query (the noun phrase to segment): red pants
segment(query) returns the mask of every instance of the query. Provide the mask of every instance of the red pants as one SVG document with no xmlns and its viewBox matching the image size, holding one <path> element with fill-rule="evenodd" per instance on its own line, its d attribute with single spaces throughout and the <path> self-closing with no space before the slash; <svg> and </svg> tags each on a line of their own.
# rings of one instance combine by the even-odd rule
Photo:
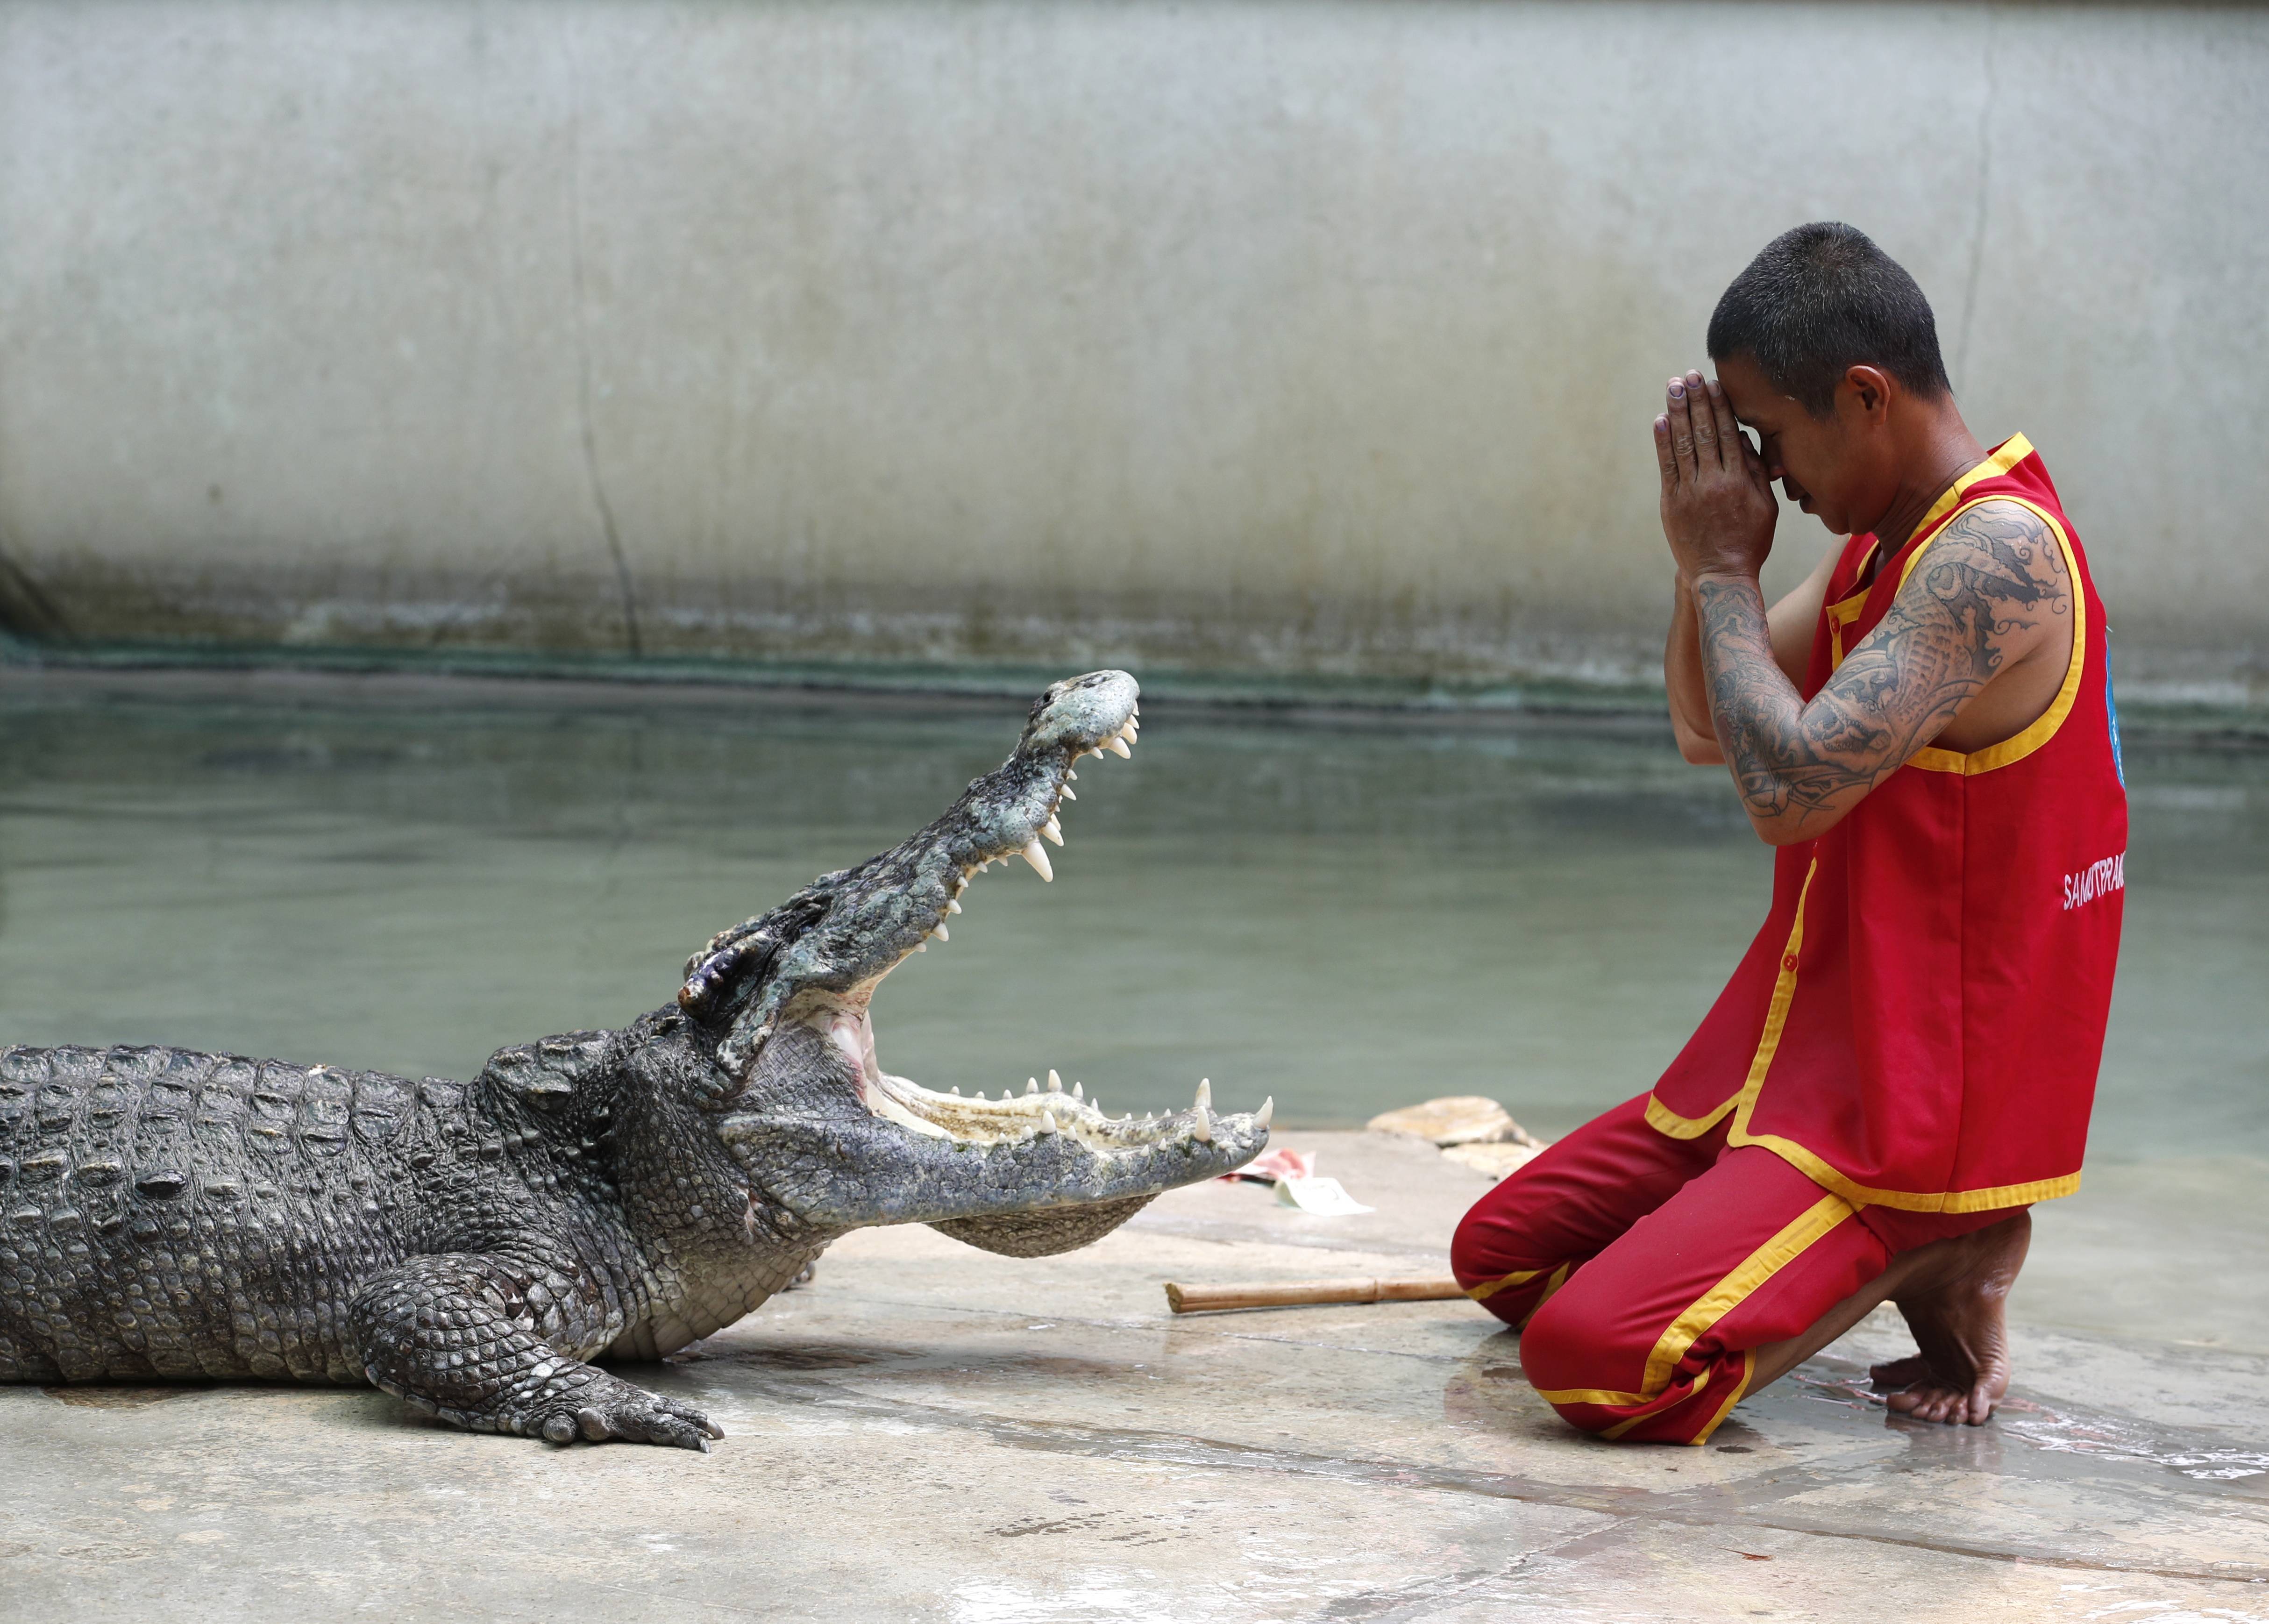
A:
<svg viewBox="0 0 2269 1624">
<path fill-rule="evenodd" d="M 1725 1126 L 1694 1140 L 1675 1140 L 1646 1125 L 1644 1095 L 1609 1111 L 1548 1148 L 1483 1195 L 1459 1226 L 1451 1253 L 1456 1278 L 1483 1307 L 1521 1331 L 1520 1355 L 1526 1377 L 1572 1425 L 1611 1437 L 1704 1443 L 1749 1387 L 1758 1347 L 1802 1334 L 1838 1303 L 1884 1272 L 1895 1252 L 2007 1219 L 2011 1210 L 1945 1215 L 1851 1207 L 1763 1147 L 1724 1148 Z"/>
</svg>

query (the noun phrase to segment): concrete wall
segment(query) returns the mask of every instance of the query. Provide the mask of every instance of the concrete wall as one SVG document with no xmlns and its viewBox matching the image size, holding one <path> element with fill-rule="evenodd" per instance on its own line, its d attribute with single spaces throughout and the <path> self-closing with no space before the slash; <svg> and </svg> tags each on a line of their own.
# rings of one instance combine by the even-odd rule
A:
<svg viewBox="0 0 2269 1624">
<path fill-rule="evenodd" d="M 510 646 L 864 659 L 1088 660 L 1492 678 L 1525 670 L 1626 676 L 1650 664 L 1667 588 L 1646 428 L 1662 376 L 1690 360 L 1721 285 L 1778 228 L 1827 215 L 1863 224 L 1933 296 L 1956 388 L 1988 440 L 2021 427 L 2041 446 L 2099 563 L 2128 675 L 2269 695 L 2269 555 L 2256 529 L 2269 504 L 2269 12 L 2249 7 L 1369 3 L 1043 4 L 0 4 L 0 602 L 20 627 L 62 622 L 78 636 Z M 1824 544 L 1811 520 L 1788 513 L 1785 573 Z"/>
</svg>

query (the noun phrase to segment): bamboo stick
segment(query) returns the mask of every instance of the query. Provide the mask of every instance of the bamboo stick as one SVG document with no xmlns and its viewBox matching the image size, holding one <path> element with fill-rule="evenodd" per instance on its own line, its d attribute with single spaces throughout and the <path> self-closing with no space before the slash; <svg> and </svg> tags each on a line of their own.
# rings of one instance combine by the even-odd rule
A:
<svg viewBox="0 0 2269 1624">
<path fill-rule="evenodd" d="M 1452 1277 L 1405 1279 L 1359 1277 L 1330 1280 L 1208 1286 L 1187 1286 L 1168 1281 L 1164 1288 L 1171 1311 L 1177 1314 L 1268 1307 L 1316 1304 L 1359 1303 L 1389 1301 L 1431 1301 L 1461 1298 L 1467 1294 Z"/>
</svg>

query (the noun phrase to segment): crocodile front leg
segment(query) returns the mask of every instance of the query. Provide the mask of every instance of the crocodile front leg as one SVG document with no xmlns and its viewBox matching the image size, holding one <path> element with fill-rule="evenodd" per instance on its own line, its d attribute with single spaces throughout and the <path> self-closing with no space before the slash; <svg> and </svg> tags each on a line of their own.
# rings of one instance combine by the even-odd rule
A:
<svg viewBox="0 0 2269 1624">
<path fill-rule="evenodd" d="M 496 1254 L 457 1253 L 415 1258 L 374 1279 L 357 1294 L 350 1307 L 350 1329 L 369 1380 L 418 1409 L 468 1429 L 514 1433 L 560 1443 L 621 1439 L 706 1451 L 723 1432 L 696 1408 L 654 1394 L 561 1352 L 544 1338 L 538 1322 L 561 1280 L 557 1271 Z"/>
</svg>

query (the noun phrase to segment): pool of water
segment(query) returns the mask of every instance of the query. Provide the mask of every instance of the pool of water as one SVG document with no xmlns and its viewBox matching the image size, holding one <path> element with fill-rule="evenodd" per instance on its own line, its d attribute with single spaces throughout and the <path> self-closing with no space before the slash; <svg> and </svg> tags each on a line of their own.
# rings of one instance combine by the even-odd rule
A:
<svg viewBox="0 0 2269 1624">
<path fill-rule="evenodd" d="M 0 683 L 0 1043 L 160 1042 L 420 1074 L 469 1076 L 499 1044 L 625 1020 L 671 998 L 683 960 L 715 930 L 770 906 L 808 879 L 900 840 L 1006 753 L 1022 720 L 1020 705 L 519 683 L 181 675 L 145 678 L 12 672 Z M 1152 704 L 1134 760 L 1086 764 L 1051 886 L 1016 863 L 977 880 L 951 939 L 898 969 L 875 1003 L 884 1063 L 929 1085 L 994 1091 L 1054 1067 L 1118 1110 L 1184 1104 L 1201 1074 L 1231 1110 L 1274 1096 L 1289 1128 L 1352 1124 L 1386 1107 L 1445 1093 L 1487 1093 L 1548 1135 L 1648 1086 L 1704 1010 L 1763 914 L 1769 866 L 1719 771 L 1690 768 L 1650 728 L 1403 719 L 1333 725 L 1242 719 Z M 2269 1350 L 2269 1270 L 2258 1243 L 2269 1167 L 2269 752 L 2130 745 L 2133 808 L 2125 947 L 2094 1132 L 2089 1190 L 2051 1211 L 2073 1243 L 2028 1272 L 2066 1323 Z M 2256 1306 L 2221 1308 L 2240 1278 Z"/>
</svg>

